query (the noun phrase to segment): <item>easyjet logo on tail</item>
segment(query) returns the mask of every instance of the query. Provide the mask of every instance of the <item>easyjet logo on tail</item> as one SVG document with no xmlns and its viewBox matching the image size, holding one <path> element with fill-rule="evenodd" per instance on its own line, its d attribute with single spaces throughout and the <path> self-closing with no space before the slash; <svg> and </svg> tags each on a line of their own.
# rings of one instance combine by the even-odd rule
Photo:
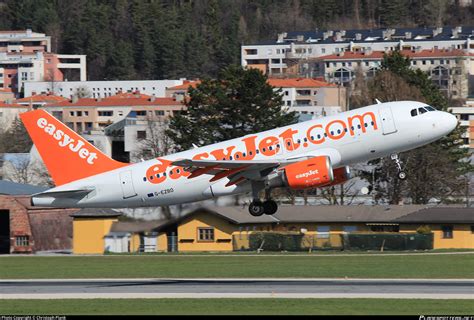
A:
<svg viewBox="0 0 474 320">
<path fill-rule="evenodd" d="M 85 159 L 88 164 L 93 165 L 95 160 L 97 159 L 97 153 L 91 152 L 85 147 L 85 143 L 79 139 L 75 140 L 75 139 L 71 137 L 62 130 L 57 128 L 54 124 L 48 123 L 47 119 L 43 118 L 39 118 L 37 121 L 37 126 L 42 129 L 48 134 L 58 141 L 58 145 L 63 148 L 67 148 L 71 151 L 77 154 L 80 158 Z"/>
</svg>

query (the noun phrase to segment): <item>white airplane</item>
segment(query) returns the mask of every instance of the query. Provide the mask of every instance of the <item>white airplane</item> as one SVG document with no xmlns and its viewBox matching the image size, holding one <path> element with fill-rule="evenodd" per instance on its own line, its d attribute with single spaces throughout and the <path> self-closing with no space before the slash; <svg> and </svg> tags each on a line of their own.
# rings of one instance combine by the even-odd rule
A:
<svg viewBox="0 0 474 320">
<path fill-rule="evenodd" d="M 44 207 L 74 207 L 78 208 L 95 207 L 140 207 L 169 205 L 193 202 L 220 196 L 252 192 L 253 200 L 248 208 L 253 217 L 277 212 L 277 203 L 271 199 L 270 191 L 274 188 L 285 187 L 300 189 L 324 187 L 346 182 L 350 177 L 349 165 L 391 155 L 398 168 L 400 180 L 406 178 L 397 154 L 432 142 L 450 133 L 457 126 L 457 120 L 452 114 L 438 111 L 424 103 L 412 101 L 400 101 L 377 104 L 339 114 L 274 129 L 134 164 L 123 163 L 113 160 L 44 110 L 29 111 L 20 115 L 54 182 L 56 187 L 32 196 L 32 205 Z M 259 192 L 265 189 L 265 199 L 260 201 Z"/>
</svg>

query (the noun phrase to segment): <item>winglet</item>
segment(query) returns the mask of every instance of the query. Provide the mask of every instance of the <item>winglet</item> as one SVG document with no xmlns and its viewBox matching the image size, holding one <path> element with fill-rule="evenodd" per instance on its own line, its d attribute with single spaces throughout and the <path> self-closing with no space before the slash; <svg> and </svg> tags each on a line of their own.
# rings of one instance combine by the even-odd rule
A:
<svg viewBox="0 0 474 320">
<path fill-rule="evenodd" d="M 129 164 L 116 161 L 104 154 L 94 146 L 75 132 L 44 110 L 39 109 L 20 114 L 20 117 L 44 162 L 56 186 L 62 185 L 77 180 L 125 166 Z"/>
</svg>

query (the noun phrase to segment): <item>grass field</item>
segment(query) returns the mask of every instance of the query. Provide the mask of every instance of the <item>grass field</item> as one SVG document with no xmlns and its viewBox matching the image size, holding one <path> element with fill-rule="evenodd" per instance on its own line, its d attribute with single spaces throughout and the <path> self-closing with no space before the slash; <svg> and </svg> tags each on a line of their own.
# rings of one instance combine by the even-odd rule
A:
<svg viewBox="0 0 474 320">
<path fill-rule="evenodd" d="M 301 278 L 311 277 L 320 278 L 344 277 L 355 278 L 424 278 L 428 279 L 441 278 L 474 278 L 474 254 L 456 254 L 454 255 L 407 255 L 339 256 L 335 255 L 321 256 L 308 255 L 304 256 L 285 255 L 269 256 L 216 255 L 217 256 L 181 255 L 119 256 L 89 256 L 85 257 L 75 256 L 50 257 L 32 256 L 12 256 L 0 258 L 0 279 L 20 279 L 49 278 L 53 279 L 68 278 L 219 278 L 265 278 L 278 277 Z"/>
<path fill-rule="evenodd" d="M 106 314 L 122 315 L 145 314 L 178 315 L 176 314 L 213 315 L 255 314 L 260 315 L 296 315 L 300 314 L 322 315 L 368 315 L 372 314 L 381 315 L 397 314 L 428 315 L 467 315 L 472 314 L 474 307 L 474 302 L 470 300 L 451 300 L 383 299 L 129 299 L 106 299 L 88 300 L 73 299 L 69 300 L 2 300 L 0 306 L 0 314 L 39 314 L 43 315 L 52 314 L 58 315 L 79 314 L 97 315 Z"/>
</svg>

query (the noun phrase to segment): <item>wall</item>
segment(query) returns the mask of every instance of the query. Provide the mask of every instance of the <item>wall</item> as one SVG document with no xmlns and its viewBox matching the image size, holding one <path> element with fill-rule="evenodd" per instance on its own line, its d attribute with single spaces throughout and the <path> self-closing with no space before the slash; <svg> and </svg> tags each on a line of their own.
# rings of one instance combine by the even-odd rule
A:
<svg viewBox="0 0 474 320">
<path fill-rule="evenodd" d="M 110 231 L 112 223 L 119 220 L 116 218 L 105 218 L 101 217 L 93 218 L 85 218 L 75 217 L 73 221 L 73 254 L 104 254 L 105 241 L 104 238 Z"/>
<path fill-rule="evenodd" d="M 459 249 L 467 248 L 470 249 L 474 249 L 474 233 L 471 232 L 471 225 L 467 224 L 444 224 L 432 225 L 428 224 L 434 234 L 434 238 L 433 249 L 450 249 L 454 248 Z M 453 226 L 453 238 L 447 239 L 443 238 L 442 225 L 449 225 Z M 416 232 L 416 229 L 421 225 L 400 225 L 400 232 Z"/>
<path fill-rule="evenodd" d="M 29 215 L 32 233 L 35 242 L 34 251 L 64 250 L 68 250 L 72 249 L 73 230 L 72 229 L 72 219 L 71 214 L 77 211 L 77 209 L 54 209 L 50 210 L 38 210 L 30 211 Z"/>
<path fill-rule="evenodd" d="M 182 221 L 178 228 L 177 232 L 178 236 L 178 251 L 182 252 L 187 251 L 232 251 L 232 234 L 238 227 L 229 223 L 225 220 L 208 213 L 198 213 Z M 214 241 L 205 241 L 207 242 L 198 241 L 198 227 L 214 227 Z"/>
</svg>

